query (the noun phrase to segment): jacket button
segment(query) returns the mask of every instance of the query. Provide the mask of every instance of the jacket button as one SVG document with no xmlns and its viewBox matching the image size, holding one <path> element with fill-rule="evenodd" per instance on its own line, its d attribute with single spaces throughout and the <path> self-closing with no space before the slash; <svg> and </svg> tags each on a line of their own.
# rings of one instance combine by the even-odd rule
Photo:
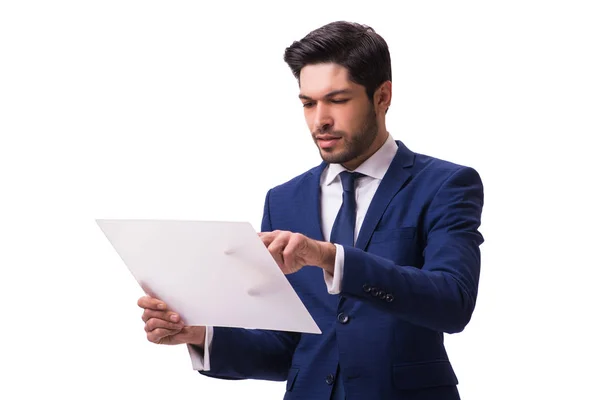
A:
<svg viewBox="0 0 600 400">
<path fill-rule="evenodd" d="M 365 284 L 363 285 L 363 289 L 366 293 L 370 293 L 372 289 L 369 285 Z"/>
<path fill-rule="evenodd" d="M 378 296 L 381 299 L 385 299 L 387 295 L 388 294 L 383 291 L 379 291 Z"/>
<path fill-rule="evenodd" d="M 379 292 L 379 289 L 377 288 L 372 288 L 370 292 L 372 296 L 377 297 Z"/>
<path fill-rule="evenodd" d="M 386 301 L 390 303 L 394 300 L 394 296 L 392 294 L 388 294 L 385 298 Z"/>
<path fill-rule="evenodd" d="M 349 319 L 349 316 L 347 314 L 343 313 L 339 313 L 337 317 L 337 319 L 340 323 L 344 324 L 348 323 Z"/>
<path fill-rule="evenodd" d="M 329 374 L 326 378 L 325 381 L 328 385 L 332 385 L 334 381 L 334 376 L 333 374 Z"/>
</svg>

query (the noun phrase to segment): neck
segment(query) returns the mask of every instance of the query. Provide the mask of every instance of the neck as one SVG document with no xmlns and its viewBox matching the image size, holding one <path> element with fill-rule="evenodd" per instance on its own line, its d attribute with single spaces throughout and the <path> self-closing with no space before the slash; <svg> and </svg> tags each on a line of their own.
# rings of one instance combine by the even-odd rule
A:
<svg viewBox="0 0 600 400">
<path fill-rule="evenodd" d="M 352 171 L 359 167 L 362 163 L 368 159 L 380 149 L 386 141 L 389 134 L 386 129 L 379 132 L 377 136 L 373 142 L 365 152 L 352 160 L 342 164 L 348 170 Z"/>
</svg>

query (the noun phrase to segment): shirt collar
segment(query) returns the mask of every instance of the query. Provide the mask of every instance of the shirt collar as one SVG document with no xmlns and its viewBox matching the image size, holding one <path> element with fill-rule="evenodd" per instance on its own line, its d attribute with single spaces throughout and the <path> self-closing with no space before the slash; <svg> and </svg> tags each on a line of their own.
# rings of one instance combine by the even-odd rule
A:
<svg viewBox="0 0 600 400">
<path fill-rule="evenodd" d="M 384 144 L 369 158 L 362 163 L 354 172 L 358 172 L 366 176 L 382 180 L 397 152 L 398 146 L 390 134 L 388 136 Z M 347 169 L 340 164 L 329 164 L 326 170 L 323 183 L 326 185 L 330 185 L 340 173 L 347 170 Z"/>
</svg>

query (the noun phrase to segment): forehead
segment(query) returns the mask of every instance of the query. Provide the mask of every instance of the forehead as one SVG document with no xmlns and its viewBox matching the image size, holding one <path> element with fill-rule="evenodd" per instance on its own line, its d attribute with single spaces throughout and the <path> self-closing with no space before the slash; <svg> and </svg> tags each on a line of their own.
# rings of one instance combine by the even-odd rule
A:
<svg viewBox="0 0 600 400">
<path fill-rule="evenodd" d="M 355 90 L 358 85 L 349 80 L 348 70 L 344 67 L 338 64 L 330 63 L 317 64 L 307 65 L 301 69 L 299 80 L 301 94 L 313 98 L 323 96 L 332 91 L 347 89 Z"/>
</svg>

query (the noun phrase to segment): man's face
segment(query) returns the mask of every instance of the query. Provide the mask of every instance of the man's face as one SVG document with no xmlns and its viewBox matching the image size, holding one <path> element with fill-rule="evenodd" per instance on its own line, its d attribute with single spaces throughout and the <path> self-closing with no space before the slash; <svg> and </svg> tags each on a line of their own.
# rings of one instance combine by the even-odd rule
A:
<svg viewBox="0 0 600 400">
<path fill-rule="evenodd" d="M 347 69 L 337 64 L 327 63 L 304 66 L 300 74 L 300 99 L 303 103 L 305 118 L 323 160 L 329 163 L 338 163 L 343 164 L 350 169 L 357 167 L 364 159 L 376 139 L 378 131 L 378 126 L 373 105 L 367 96 L 365 88 L 349 80 Z"/>
</svg>

